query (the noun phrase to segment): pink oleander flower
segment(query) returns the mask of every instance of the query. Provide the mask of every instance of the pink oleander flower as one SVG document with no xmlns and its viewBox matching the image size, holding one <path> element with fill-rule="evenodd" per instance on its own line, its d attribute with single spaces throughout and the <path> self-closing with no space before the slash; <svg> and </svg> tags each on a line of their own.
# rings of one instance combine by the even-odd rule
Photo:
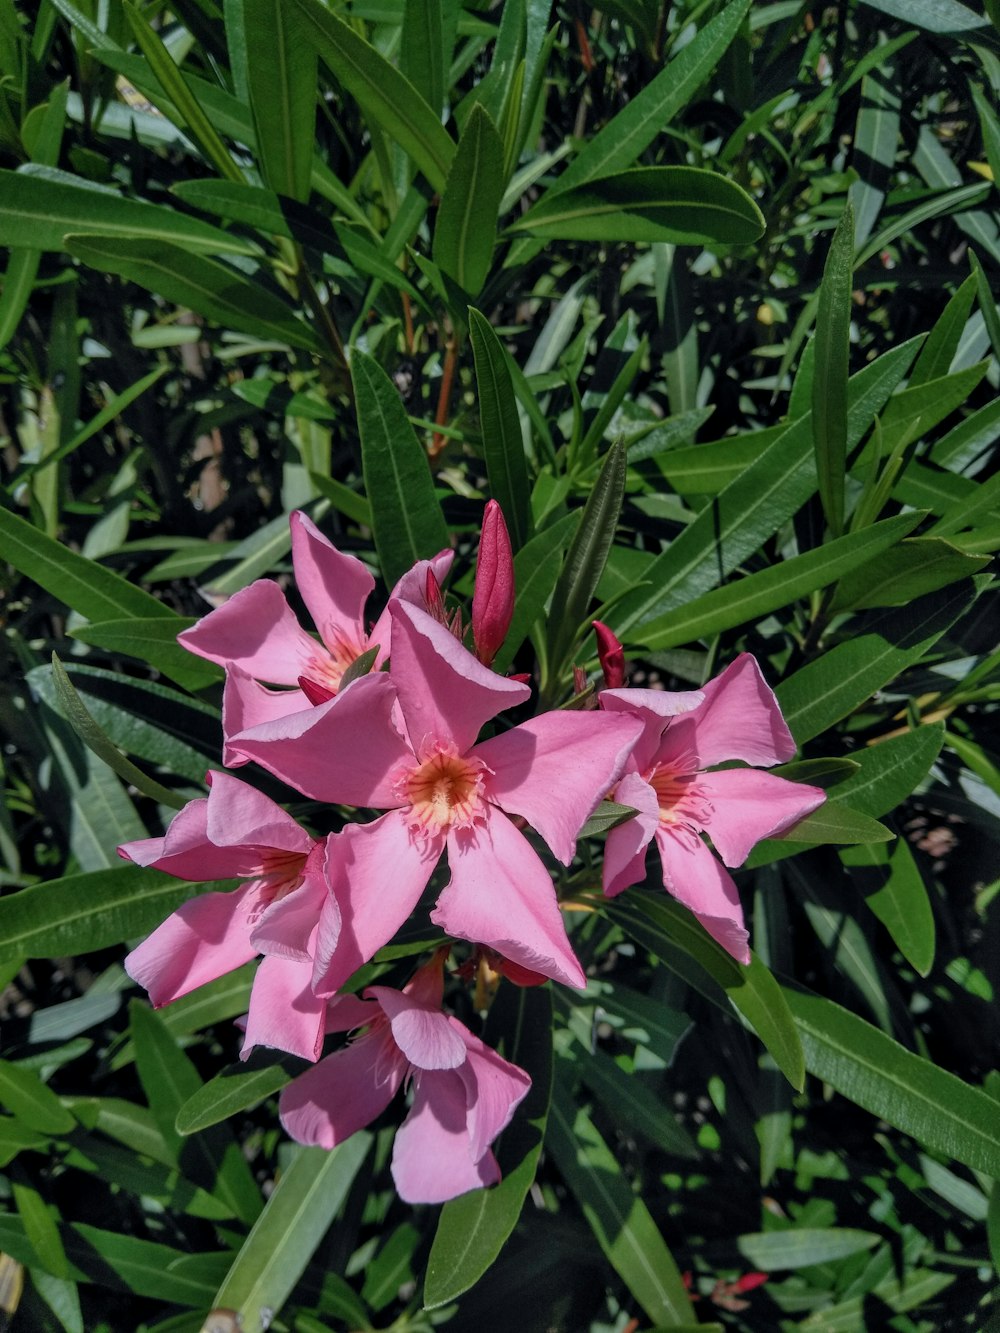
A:
<svg viewBox="0 0 1000 1333">
<path fill-rule="evenodd" d="M 117 848 L 122 858 L 195 882 L 238 877 L 247 881 L 233 891 L 205 893 L 184 903 L 124 960 L 127 973 L 146 989 L 154 1006 L 160 1007 L 264 953 L 252 987 L 243 1057 L 257 1044 L 273 1046 L 314 1060 L 319 1057 L 324 1033 L 325 1003 L 312 992 L 313 959 L 321 909 L 330 894 L 327 872 L 328 839 L 314 840 L 293 818 L 265 796 L 228 773 L 208 773 L 209 797 L 192 801 L 174 817 L 164 837 L 132 841 Z"/>
<path fill-rule="evenodd" d="M 243 589 L 177 637 L 186 649 L 228 669 L 223 712 L 228 731 L 238 731 L 333 698 L 348 667 L 370 648 L 378 646 L 377 666 L 390 655 L 390 620 L 385 610 L 369 632 L 365 628 L 363 609 L 376 581 L 361 561 L 338 550 L 303 512 L 295 511 L 290 517 L 295 582 L 321 637 L 315 639 L 300 626 L 279 585 L 271 579 L 260 579 Z M 440 580 L 448 572 L 453 554 L 449 549 L 428 561 L 420 561 L 400 579 L 392 596 L 422 604 L 429 570 Z M 241 761 L 227 752 L 223 758 L 228 767 Z M 267 689 L 265 683 L 287 688 Z"/>
<path fill-rule="evenodd" d="M 500 506 L 494 499 L 486 504 L 478 551 L 472 611 L 472 626 L 476 655 L 484 665 L 491 665 L 505 638 L 513 616 L 515 600 L 514 569 L 510 539 Z"/>
<path fill-rule="evenodd" d="M 754 657 L 745 653 L 699 691 L 679 694 L 643 689 L 604 690 L 600 695 L 601 709 L 640 717 L 645 727 L 629 761 L 629 769 L 611 795 L 615 801 L 638 809 L 638 815 L 608 833 L 604 865 L 604 892 L 611 897 L 645 878 L 645 849 L 654 838 L 660 855 L 664 887 L 696 915 L 708 932 L 740 963 L 750 962 L 747 934 L 735 882 L 700 836 L 708 834 L 724 866 L 739 867 L 757 842 L 785 831 L 825 801 L 824 791 L 746 767 L 705 771 L 727 760 L 769 766 L 791 759 L 797 748 Z"/>
<path fill-rule="evenodd" d="M 530 689 L 487 669 L 429 614 L 397 599 L 391 603 L 393 649 L 390 673 L 373 673 L 353 681 L 332 701 L 228 737 L 230 746 L 314 800 L 389 811 L 373 823 L 348 825 L 337 838 L 338 852 L 328 863 L 333 897 L 326 909 L 314 983 L 318 993 L 331 994 L 393 936 L 414 908 L 446 848 L 451 876 L 430 916 L 447 934 L 484 945 L 529 969 L 578 988 L 586 983 L 566 935 L 550 875 L 514 819 L 526 819 L 565 865 L 573 859 L 578 832 L 604 793 L 621 775 L 642 725 L 635 717 L 551 711 L 477 744 L 480 728 L 503 709 L 526 700 Z"/>
<path fill-rule="evenodd" d="M 497 1055 L 453 1017 L 442 1012 L 443 955 L 418 971 L 402 991 L 378 985 L 365 989 L 366 1000 L 347 995 L 330 1001 L 328 1031 L 364 1028 L 349 1044 L 302 1074 L 282 1091 L 279 1104 L 282 1123 L 292 1139 L 331 1149 L 378 1117 L 406 1081 L 413 1080 L 413 1104 L 395 1138 L 391 1168 L 398 1194 L 408 1203 L 440 1203 L 476 1188 L 497 1183 L 501 1174 L 490 1147 L 532 1085 L 527 1073 Z"/>
</svg>

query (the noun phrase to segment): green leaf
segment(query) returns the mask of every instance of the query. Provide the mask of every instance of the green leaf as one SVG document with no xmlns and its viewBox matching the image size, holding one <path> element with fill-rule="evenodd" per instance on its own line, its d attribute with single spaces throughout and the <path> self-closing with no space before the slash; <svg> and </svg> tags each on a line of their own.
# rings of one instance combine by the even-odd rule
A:
<svg viewBox="0 0 1000 1333">
<path fill-rule="evenodd" d="M 495 1147 L 502 1174 L 501 1182 L 491 1189 L 476 1190 L 444 1204 L 428 1261 L 424 1291 L 424 1308 L 433 1310 L 452 1301 L 475 1284 L 493 1263 L 517 1223 L 528 1191 L 533 1183 L 547 1123 L 552 1081 L 552 1003 L 550 991 L 503 985 L 489 1016 L 489 1037 L 494 1041 L 498 1023 L 505 1037 L 503 1056 L 525 1070 L 533 1080 L 531 1090 Z"/>
<path fill-rule="evenodd" d="M 701 595 L 684 605 L 637 627 L 632 637 L 650 649 L 664 649 L 708 637 L 740 625 L 752 624 L 773 611 L 836 581 L 870 561 L 874 567 L 894 553 L 896 544 L 923 519 L 920 511 L 896 517 L 830 541 L 811 551 L 787 559 L 726 586 Z"/>
<path fill-rule="evenodd" d="M 616 630 L 621 636 L 635 624 L 666 612 L 711 589 L 758 548 L 809 499 L 816 486 L 810 414 L 789 426 L 717 496 L 650 566 L 646 576 L 651 588 L 638 589 L 617 607 Z M 851 378 L 849 386 L 848 449 L 861 438 L 906 371 L 920 343 L 917 339 L 896 347 Z"/>
<path fill-rule="evenodd" d="M 226 6 L 227 35 L 238 24 L 246 61 L 247 97 L 253 114 L 258 162 L 266 184 L 275 192 L 302 202 L 309 196 L 316 127 L 317 55 L 297 8 L 280 0 L 230 0 Z"/>
<path fill-rule="evenodd" d="M 832 1002 L 806 990 L 787 986 L 781 990 L 792 1013 L 805 1050 L 807 1069 L 854 1103 L 932 1149 L 988 1175 L 1000 1177 L 1000 1125 L 996 1103 L 990 1096 L 907 1050 L 868 1023 Z"/>
<path fill-rule="evenodd" d="M 740 187 L 726 177 L 697 167 L 642 167 L 591 180 L 584 184 L 547 192 L 538 203 L 512 225 L 512 231 L 528 231 L 532 236 L 565 240 L 653 242 L 665 241 L 677 244 L 710 245 L 719 244 L 748 245 L 760 237 L 764 229 L 764 218 L 753 199 Z"/>
<path fill-rule="evenodd" d="M 202 221 L 163 206 L 123 198 L 113 191 L 91 188 L 50 167 L 29 168 L 19 171 L 0 170 L 0 245 L 50 251 L 64 251 L 66 236 L 71 233 L 92 232 L 130 242 L 147 243 L 153 248 L 167 243 L 181 254 L 219 254 L 254 255 L 260 252 L 255 245 Z"/>
<path fill-rule="evenodd" d="M 91 620 L 106 620 L 119 617 L 160 617 L 179 629 L 182 623 L 171 609 L 120 576 L 48 537 L 19 516 L 0 508 L 0 535 L 5 559 L 23 574 L 73 610 Z"/>
<path fill-rule="evenodd" d="M 53 958 L 79 955 L 143 935 L 194 894 L 209 891 L 212 886 L 177 881 L 155 870 L 124 867 L 62 878 L 26 888 L 0 899 L 0 961 L 16 958 Z"/>
<path fill-rule="evenodd" d="M 66 248 L 90 267 L 116 274 L 171 302 L 196 311 L 221 326 L 319 354 L 326 346 L 315 331 L 296 317 L 292 308 L 265 287 L 249 278 L 233 266 L 201 255 L 190 254 L 174 244 L 149 239 L 73 234 L 66 238 Z"/>
<path fill-rule="evenodd" d="M 161 38 L 129 0 L 124 0 L 122 8 L 137 43 L 147 60 L 154 75 L 170 99 L 179 126 L 187 129 L 209 161 L 224 178 L 235 181 L 243 181 L 243 174 L 233 160 L 210 119 L 201 106 Z"/>
<path fill-rule="evenodd" d="M 697 1146 L 663 1102 L 661 1097 L 631 1072 L 621 1067 L 614 1059 L 598 1049 L 590 1051 L 580 1065 L 581 1078 L 619 1124 L 627 1124 L 629 1134 L 636 1132 L 662 1151 L 672 1155 L 694 1158 L 698 1156 Z"/>
<path fill-rule="evenodd" d="M 872 695 L 899 676 L 908 667 L 920 661 L 955 621 L 971 607 L 979 592 L 970 579 L 919 599 L 910 605 L 867 620 L 857 632 L 779 684 L 776 694 L 786 721 L 798 744 L 802 745 L 866 702 Z"/>
<path fill-rule="evenodd" d="M 15 1170 L 11 1183 L 13 1196 L 18 1215 L 23 1223 L 27 1238 L 39 1257 L 45 1271 L 58 1279 L 69 1281 L 69 1267 L 59 1230 L 48 1205 L 40 1193 L 20 1170 Z M 82 1323 L 77 1320 L 78 1329 L 83 1333 Z M 77 1315 L 79 1315 L 79 1305 L 77 1297 Z"/>
<path fill-rule="evenodd" d="M 466 123 L 453 159 L 439 207 L 434 232 L 432 255 L 435 263 L 471 297 L 477 296 L 486 280 L 491 264 L 496 238 L 497 215 L 504 188 L 504 146 L 495 125 L 481 105 L 475 105 Z"/>
<path fill-rule="evenodd" d="M 696 972 L 707 973 L 726 993 L 731 1003 L 742 1013 L 793 1087 L 802 1089 L 805 1073 L 802 1049 L 790 1013 L 775 979 L 757 956 L 746 966 L 737 963 L 705 930 L 689 911 L 661 894 L 634 889 L 624 896 L 600 903 L 603 913 L 673 969 L 690 978 L 692 963 Z"/>
<path fill-rule="evenodd" d="M 237 1142 L 222 1126 L 216 1126 L 189 1139 L 183 1139 L 174 1127 L 178 1112 L 202 1085 L 193 1063 L 164 1024 L 163 1019 L 143 1002 L 133 1001 L 130 1005 L 130 1024 L 136 1051 L 136 1067 L 156 1123 L 170 1151 L 175 1152 L 182 1173 L 222 1202 L 243 1222 L 250 1225 L 259 1217 L 262 1205 L 260 1194 Z"/>
<path fill-rule="evenodd" d="M 736 36 L 750 7 L 750 0 L 731 0 L 724 10 L 703 27 L 657 75 L 642 87 L 621 111 L 584 146 L 549 192 L 560 191 L 621 170 L 637 160 L 639 156 L 690 103 Z"/>
<path fill-rule="evenodd" d="M 238 1112 L 254 1106 L 281 1090 L 301 1068 L 300 1062 L 290 1057 L 277 1057 L 273 1051 L 256 1048 L 247 1060 L 225 1068 L 191 1095 L 178 1110 L 175 1121 L 176 1131 L 183 1136 L 193 1134 L 227 1119 Z"/>
<path fill-rule="evenodd" d="M 631 1189 L 617 1159 L 583 1109 L 575 1108 L 570 1095 L 556 1080 L 545 1141 L 569 1187 L 577 1199 L 603 1251 L 640 1307 L 654 1324 L 671 1329 L 690 1321 L 691 1303 L 676 1265 L 645 1203 Z"/>
<path fill-rule="evenodd" d="M 360 432 L 365 488 L 373 513 L 376 548 L 385 582 L 391 587 L 417 560 L 429 558 L 448 546 L 448 533 L 434 489 L 426 454 L 410 425 L 396 387 L 375 360 L 356 349 L 350 357 Z"/>
<path fill-rule="evenodd" d="M 777 840 L 782 842 L 806 843 L 811 845 L 830 844 L 878 843 L 892 840 L 895 836 L 890 830 L 868 815 L 829 798 L 824 804 L 798 822 Z"/>
<path fill-rule="evenodd" d="M 456 146 L 441 124 L 438 111 L 431 107 L 404 76 L 346 23 L 315 0 L 290 0 L 305 20 L 308 40 L 314 44 L 321 58 L 369 119 L 384 130 L 409 156 L 436 192 L 443 192 Z"/>
<path fill-rule="evenodd" d="M 848 190 L 856 215 L 855 245 L 860 246 L 867 241 L 880 214 L 891 178 L 899 140 L 901 93 L 899 70 L 888 49 L 881 53 L 876 49 L 880 57 L 877 67 L 862 75 L 860 103 L 854 133 L 852 167 L 859 175 Z M 889 43 L 879 33 L 879 47 L 888 47 Z"/>
<path fill-rule="evenodd" d="M 603 800 L 585 823 L 578 836 L 582 838 L 602 835 L 638 814 L 638 809 L 608 800 Z"/>
<path fill-rule="evenodd" d="M 871 1250 L 882 1241 L 880 1234 L 855 1229 L 834 1227 L 822 1228 L 805 1227 L 758 1233 L 747 1233 L 738 1237 L 736 1242 L 740 1251 L 753 1267 L 767 1272 L 802 1268 L 814 1265 L 833 1263 L 855 1254 Z"/>
<path fill-rule="evenodd" d="M 853 870 L 852 878 L 866 897 L 867 904 L 886 928 L 902 955 L 921 976 L 928 976 L 934 962 L 936 935 L 933 908 L 922 876 L 908 844 L 904 839 L 899 839 L 894 847 L 860 846 L 841 851 L 841 860 Z"/>
<path fill-rule="evenodd" d="M 851 571 L 839 584 L 830 605 L 830 612 L 905 605 L 919 597 L 969 577 L 988 563 L 988 557 L 967 554 L 939 536 L 912 538 Z"/>
<path fill-rule="evenodd" d="M 989 279 L 978 256 L 970 248 L 969 257 L 975 280 L 978 300 L 990 341 L 994 356 L 1000 361 L 1000 315 Z M 1000 144 L 997 144 L 997 150 L 1000 155 Z"/>
<path fill-rule="evenodd" d="M 622 505 L 627 471 L 627 453 L 623 442 L 617 441 L 608 451 L 598 477 L 584 507 L 583 515 L 567 555 L 553 594 L 554 614 L 550 621 L 548 660 L 550 689 L 559 690 L 563 669 L 576 649 L 579 632 L 598 585 L 612 544 Z"/>
<path fill-rule="evenodd" d="M 819 296 L 815 342 L 815 367 L 812 390 L 812 420 L 820 498 L 829 528 L 836 538 L 843 531 L 847 436 L 847 410 L 850 324 L 851 320 L 854 250 L 854 211 L 849 200 L 836 230 L 828 254 Z"/>
<path fill-rule="evenodd" d="M 892 810 L 916 789 L 926 776 L 941 750 L 946 735 L 943 722 L 923 725 L 855 752 L 853 757 L 861 769 L 831 790 L 833 796 L 874 817 L 878 817 Z"/>
<path fill-rule="evenodd" d="M 530 492 L 522 431 L 508 361 L 508 353 L 484 316 L 471 306 L 468 313 L 470 338 L 474 356 L 484 457 L 492 496 L 499 503 L 504 515 L 515 554 L 525 545 L 531 533 Z"/>
<path fill-rule="evenodd" d="M 976 33 L 989 27 L 988 20 L 957 0 L 864 0 L 871 6 L 881 12 L 892 16 L 909 26 L 921 27 L 927 31 L 955 36 Z"/>
<path fill-rule="evenodd" d="M 268 1310 L 267 1322 L 278 1313 L 337 1215 L 370 1148 L 371 1136 L 362 1130 L 331 1151 L 315 1148 L 299 1148 L 290 1164 L 281 1175 L 263 1211 L 234 1260 L 214 1300 L 216 1308 L 240 1310 L 246 1328 L 263 1327 L 262 1311 Z"/>
<path fill-rule="evenodd" d="M 127 619 L 99 620 L 95 623 L 74 629 L 71 635 L 81 641 L 113 652 L 135 657 L 155 667 L 180 685 L 193 691 L 222 680 L 222 669 L 194 655 L 177 642 L 177 634 L 194 621 L 175 617 L 169 621 L 158 618 L 135 617 Z"/>
<path fill-rule="evenodd" d="M 415 0 L 403 6 L 400 52 L 400 70 L 418 90 L 433 110 L 439 110 L 445 103 L 448 72 L 454 42 L 456 13 L 453 7 L 438 0 Z"/>
<path fill-rule="evenodd" d="M 0 1105 L 24 1124 L 47 1135 L 64 1135 L 73 1130 L 76 1124 L 75 1118 L 64 1108 L 55 1093 L 33 1072 L 0 1059 Z"/>
</svg>

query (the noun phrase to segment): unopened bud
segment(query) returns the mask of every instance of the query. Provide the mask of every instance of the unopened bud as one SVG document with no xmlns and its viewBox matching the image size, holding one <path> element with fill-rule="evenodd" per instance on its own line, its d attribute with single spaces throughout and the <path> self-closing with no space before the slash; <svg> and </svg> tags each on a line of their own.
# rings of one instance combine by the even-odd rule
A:
<svg viewBox="0 0 1000 1333">
<path fill-rule="evenodd" d="M 593 625 L 597 642 L 598 655 L 604 678 L 605 688 L 614 689 L 623 687 L 625 678 L 623 646 L 611 630 L 601 622 L 594 620 Z"/>
<path fill-rule="evenodd" d="M 473 638 L 477 656 L 486 666 L 492 663 L 507 634 L 513 614 L 515 593 L 513 560 L 509 536 L 500 506 L 496 501 L 490 499 L 485 509 L 477 561 L 472 611 Z"/>
</svg>

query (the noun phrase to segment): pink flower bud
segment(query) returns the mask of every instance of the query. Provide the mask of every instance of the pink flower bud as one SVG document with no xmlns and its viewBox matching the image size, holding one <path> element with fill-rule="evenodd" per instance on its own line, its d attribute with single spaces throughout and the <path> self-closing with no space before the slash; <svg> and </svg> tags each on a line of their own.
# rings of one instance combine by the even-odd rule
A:
<svg viewBox="0 0 1000 1333">
<path fill-rule="evenodd" d="M 510 540 L 500 505 L 491 499 L 485 509 L 477 561 L 472 611 L 472 624 L 476 655 L 486 665 L 490 665 L 503 642 L 510 625 L 514 608 L 514 571 Z"/>
<path fill-rule="evenodd" d="M 622 687 L 625 679 L 623 646 L 611 630 L 601 622 L 594 621 L 593 626 L 597 640 L 599 658 L 604 678 L 605 688 L 616 689 Z"/>
</svg>

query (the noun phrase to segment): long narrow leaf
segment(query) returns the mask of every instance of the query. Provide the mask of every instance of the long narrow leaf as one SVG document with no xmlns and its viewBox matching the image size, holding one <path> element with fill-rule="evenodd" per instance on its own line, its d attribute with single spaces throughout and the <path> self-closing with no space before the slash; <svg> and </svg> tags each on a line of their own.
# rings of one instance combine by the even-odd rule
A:
<svg viewBox="0 0 1000 1333">
<path fill-rule="evenodd" d="M 829 528 L 836 538 L 843 531 L 847 436 L 847 412 L 850 322 L 854 248 L 854 211 L 849 201 L 831 242 L 820 290 L 815 341 L 815 367 L 812 396 L 812 420 L 820 498 Z"/>
<path fill-rule="evenodd" d="M 469 329 L 474 357 L 484 455 L 492 496 L 501 505 L 515 553 L 521 549 L 530 536 L 530 492 L 523 438 L 506 350 L 488 322 L 478 310 L 469 308 Z"/>
</svg>

